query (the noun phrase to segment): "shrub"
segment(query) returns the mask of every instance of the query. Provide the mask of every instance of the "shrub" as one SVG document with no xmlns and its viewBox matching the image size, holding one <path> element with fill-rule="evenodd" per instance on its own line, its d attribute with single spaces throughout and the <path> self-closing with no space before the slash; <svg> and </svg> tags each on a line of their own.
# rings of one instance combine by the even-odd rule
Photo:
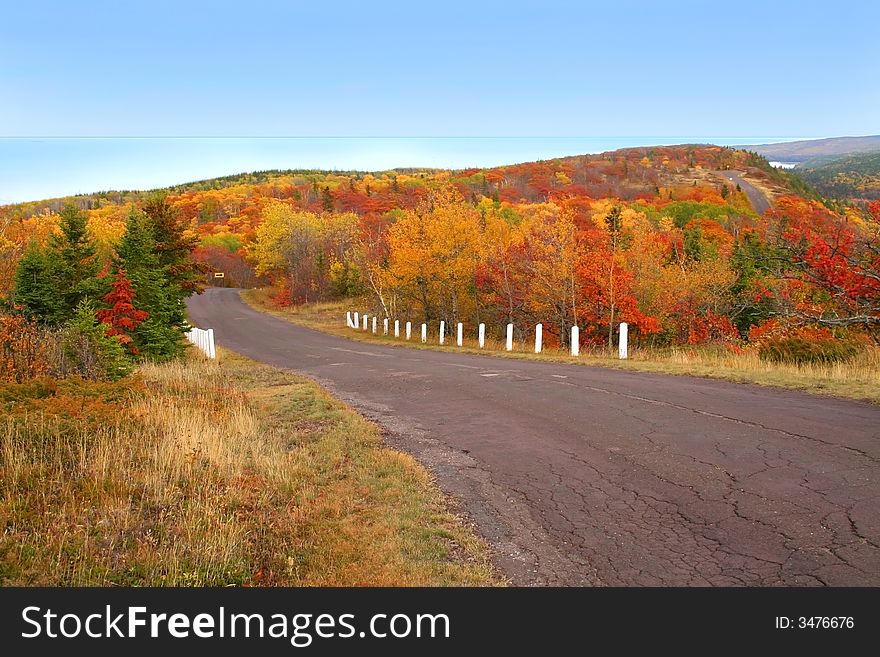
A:
<svg viewBox="0 0 880 657">
<path fill-rule="evenodd" d="M 759 354 L 762 360 L 778 363 L 803 364 L 812 363 L 821 363 L 825 364 L 850 361 L 860 350 L 859 345 L 851 340 L 835 338 L 830 332 L 811 331 L 807 332 L 803 331 L 797 334 L 772 338 L 762 342 L 759 348 Z"/>
<path fill-rule="evenodd" d="M 67 324 L 62 333 L 62 347 L 65 360 L 65 368 L 68 373 L 77 373 L 84 378 L 92 380 L 116 380 L 129 374 L 133 368 L 131 363 L 126 357 L 125 349 L 116 338 L 106 335 L 106 325 L 98 322 L 94 307 L 91 302 L 83 301 L 77 307 L 73 317 Z"/>
<path fill-rule="evenodd" d="M 40 327 L 22 314 L 0 314 L 0 382 L 22 382 L 38 377 L 57 374 L 58 364 L 57 333 Z"/>
</svg>

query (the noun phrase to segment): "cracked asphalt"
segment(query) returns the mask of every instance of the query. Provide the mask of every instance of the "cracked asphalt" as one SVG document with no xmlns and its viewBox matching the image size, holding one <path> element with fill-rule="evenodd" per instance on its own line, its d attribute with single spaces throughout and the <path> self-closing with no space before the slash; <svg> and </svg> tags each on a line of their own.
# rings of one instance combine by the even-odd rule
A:
<svg viewBox="0 0 880 657">
<path fill-rule="evenodd" d="M 880 585 L 880 406 L 720 381 L 365 344 L 317 332 L 253 310 L 231 289 L 211 289 L 187 302 L 193 323 L 214 330 L 218 344 L 254 359 L 308 375 L 385 428 L 389 445 L 409 452 L 425 464 L 494 549 L 497 566 L 517 585 L 673 585 L 677 586 Z"/>
</svg>

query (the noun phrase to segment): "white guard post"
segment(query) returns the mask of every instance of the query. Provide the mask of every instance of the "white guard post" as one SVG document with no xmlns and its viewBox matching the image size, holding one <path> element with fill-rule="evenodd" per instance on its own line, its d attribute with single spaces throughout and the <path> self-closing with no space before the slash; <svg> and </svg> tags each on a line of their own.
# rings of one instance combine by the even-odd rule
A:
<svg viewBox="0 0 880 657">
<path fill-rule="evenodd" d="M 628 359 L 628 324 L 624 322 L 619 325 L 619 359 Z"/>
<path fill-rule="evenodd" d="M 485 342 L 485 326 L 484 322 L 479 324 L 478 334 L 479 348 L 484 348 Z"/>
<path fill-rule="evenodd" d="M 535 353 L 541 353 L 542 349 L 542 337 L 543 327 L 541 323 L 537 323 L 535 330 Z"/>
</svg>

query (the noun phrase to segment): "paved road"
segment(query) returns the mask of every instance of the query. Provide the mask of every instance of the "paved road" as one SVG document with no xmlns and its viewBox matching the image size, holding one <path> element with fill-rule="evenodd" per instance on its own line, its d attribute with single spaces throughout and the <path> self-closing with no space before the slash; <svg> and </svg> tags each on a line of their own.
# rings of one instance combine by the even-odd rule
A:
<svg viewBox="0 0 880 657">
<path fill-rule="evenodd" d="M 498 565 L 519 585 L 880 585 L 880 406 L 724 382 L 365 344 L 316 332 L 252 310 L 230 289 L 212 289 L 188 302 L 192 320 L 202 327 L 213 327 L 220 344 L 250 357 L 311 376 L 386 428 L 389 444 L 413 453 L 437 475 L 440 485 L 456 499 L 496 550 Z"/>
<path fill-rule="evenodd" d="M 733 183 L 739 185 L 741 189 L 745 192 L 754 209 L 759 215 L 763 215 L 764 212 L 771 207 L 770 203 L 763 191 L 762 191 L 749 182 L 744 179 L 742 173 L 738 171 L 726 170 L 721 171 L 716 171 L 717 174 L 729 180 Z"/>
</svg>

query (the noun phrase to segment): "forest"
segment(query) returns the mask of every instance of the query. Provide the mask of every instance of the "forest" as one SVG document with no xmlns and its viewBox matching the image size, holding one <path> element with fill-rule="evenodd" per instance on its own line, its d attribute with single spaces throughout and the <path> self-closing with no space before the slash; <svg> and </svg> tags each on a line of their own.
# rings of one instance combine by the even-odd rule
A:
<svg viewBox="0 0 880 657">
<path fill-rule="evenodd" d="M 45 377 L 57 379 L 75 375 L 94 380 L 116 380 L 128 375 L 139 361 L 165 362 L 184 353 L 184 332 L 187 326 L 184 299 L 201 288 L 205 266 L 191 258 L 199 239 L 190 231 L 163 195 L 154 195 L 138 206 L 126 206 L 124 215 L 106 231 L 85 212 L 68 202 L 57 215 L 47 214 L 22 222 L 4 220 L 0 243 L 4 250 L 4 285 L 0 318 L 0 380 L 19 382 Z"/>
<path fill-rule="evenodd" d="M 730 350 L 755 349 L 768 359 L 836 362 L 877 341 L 880 315 L 880 202 L 825 203 L 803 181 L 771 167 L 755 153 L 723 147 L 695 145 L 632 149 L 485 169 L 366 172 L 272 171 L 182 185 L 157 194 L 116 192 L 0 207 L 0 296 L 5 297 L 6 324 L 26 323 L 35 330 L 89 331 L 116 344 L 108 362 L 129 362 L 134 358 L 170 358 L 179 352 L 184 298 L 210 281 L 210 272 L 224 272 L 224 283 L 237 287 L 270 286 L 277 306 L 355 297 L 375 314 L 403 320 L 486 323 L 491 332 L 512 321 L 521 335 L 542 321 L 547 344 L 564 346 L 571 326 L 580 326 L 582 342 L 601 350 L 613 342 L 618 323 L 629 322 L 632 347 L 717 345 Z M 714 173 L 730 169 L 742 172 L 773 201 L 773 208 L 759 217 L 742 189 Z"/>
<path fill-rule="evenodd" d="M 797 166 L 797 173 L 813 186 L 824 196 L 843 199 L 864 199 L 875 200 L 880 199 L 880 149 L 872 152 L 855 154 L 841 157 L 826 157 L 812 159 Z"/>
</svg>

